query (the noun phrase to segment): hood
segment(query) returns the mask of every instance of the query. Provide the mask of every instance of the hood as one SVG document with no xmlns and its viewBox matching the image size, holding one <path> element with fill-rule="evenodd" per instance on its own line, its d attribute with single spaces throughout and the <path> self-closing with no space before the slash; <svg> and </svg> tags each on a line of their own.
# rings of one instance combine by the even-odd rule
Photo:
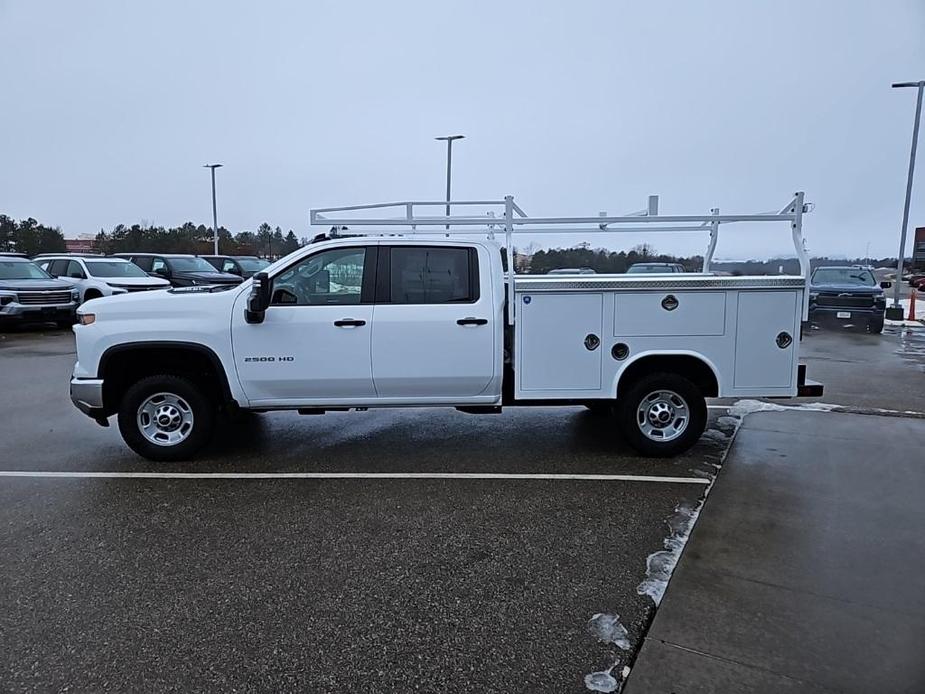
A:
<svg viewBox="0 0 925 694">
<path fill-rule="evenodd" d="M 879 286 L 861 286 L 854 284 L 817 284 L 813 283 L 810 287 L 810 292 L 839 293 L 844 293 L 859 296 L 868 296 L 881 294 L 883 291 Z"/>
<path fill-rule="evenodd" d="M 242 277 L 228 273 L 217 271 L 213 272 L 201 271 L 190 271 L 186 272 L 174 272 L 172 277 L 184 279 L 193 279 L 205 283 L 222 283 L 237 284 L 243 281 Z"/>
<path fill-rule="evenodd" d="M 50 290 L 54 291 L 67 290 L 71 290 L 72 286 L 65 282 L 54 279 L 0 279 L 0 290 L 13 291 L 33 291 Z"/>
</svg>

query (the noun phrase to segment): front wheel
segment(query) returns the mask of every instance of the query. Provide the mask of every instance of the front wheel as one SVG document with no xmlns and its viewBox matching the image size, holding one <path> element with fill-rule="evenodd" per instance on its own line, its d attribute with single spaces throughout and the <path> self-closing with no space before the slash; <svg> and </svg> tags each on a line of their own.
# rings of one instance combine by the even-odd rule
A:
<svg viewBox="0 0 925 694">
<path fill-rule="evenodd" d="M 141 456 L 150 460 L 161 462 L 189 459 L 209 441 L 213 432 L 215 417 L 215 406 L 193 382 L 183 377 L 165 374 L 143 378 L 129 388 L 122 399 L 118 414 L 118 425 L 123 438 L 130 448 Z"/>
<path fill-rule="evenodd" d="M 705 399 L 699 388 L 688 379 L 673 373 L 654 373 L 640 379 L 629 387 L 627 391 L 619 396 L 617 406 L 618 416 L 623 433 L 630 445 L 641 454 L 648 457 L 671 457 L 687 450 L 696 443 L 705 429 L 707 418 L 707 411 Z"/>
<path fill-rule="evenodd" d="M 881 315 L 881 317 L 869 320 L 867 325 L 867 329 L 870 334 L 878 334 L 882 333 L 884 325 L 884 319 Z"/>
</svg>

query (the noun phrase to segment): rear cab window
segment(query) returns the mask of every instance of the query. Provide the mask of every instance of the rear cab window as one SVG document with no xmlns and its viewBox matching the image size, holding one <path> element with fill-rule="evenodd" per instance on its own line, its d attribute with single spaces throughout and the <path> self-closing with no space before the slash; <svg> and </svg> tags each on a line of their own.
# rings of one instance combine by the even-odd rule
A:
<svg viewBox="0 0 925 694">
<path fill-rule="evenodd" d="M 477 250 L 473 247 L 441 246 L 403 246 L 382 246 L 378 263 L 376 302 L 395 304 L 420 304 L 475 303 L 480 297 Z"/>
</svg>

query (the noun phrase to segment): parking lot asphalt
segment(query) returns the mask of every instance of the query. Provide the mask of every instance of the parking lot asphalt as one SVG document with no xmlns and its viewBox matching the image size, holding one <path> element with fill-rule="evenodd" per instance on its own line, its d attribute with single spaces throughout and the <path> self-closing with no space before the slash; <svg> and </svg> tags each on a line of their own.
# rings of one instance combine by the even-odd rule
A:
<svg viewBox="0 0 925 694">
<path fill-rule="evenodd" d="M 70 333 L 41 329 L 0 333 L 0 412 L 13 414 L 0 421 L 1 471 L 33 472 L 193 472 L 206 473 L 341 472 L 618 474 L 689 478 L 693 483 L 585 480 L 457 479 L 97 479 L 0 477 L 0 691 L 212 690 L 581 692 L 586 674 L 630 662 L 655 611 L 651 599 L 637 593 L 650 554 L 663 548 L 668 520 L 679 505 L 693 506 L 724 455 L 734 423 L 722 409 L 712 409 L 708 434 L 687 454 L 671 461 L 635 457 L 607 421 L 578 408 L 510 408 L 500 415 L 472 416 L 449 410 L 385 410 L 303 417 L 288 413 L 247 416 L 223 427 L 214 445 L 195 463 L 160 465 L 139 459 L 124 446 L 115 427 L 101 428 L 72 408 L 66 391 L 75 351 Z M 916 332 L 888 328 L 883 335 L 813 331 L 802 344 L 810 378 L 826 382 L 825 402 L 868 408 L 925 411 L 917 387 L 925 346 Z M 597 612 L 617 613 L 629 632 L 630 651 L 600 642 L 588 632 L 587 621 Z"/>
<path fill-rule="evenodd" d="M 646 556 L 661 549 L 676 506 L 695 504 L 727 447 L 732 426 L 711 412 L 711 432 L 689 454 L 673 460 L 643 460 L 632 454 L 607 421 L 579 408 L 515 408 L 493 416 L 471 416 L 451 410 L 384 410 L 302 417 L 287 413 L 246 416 L 222 428 L 217 441 L 197 463 L 158 465 L 139 458 L 124 446 L 115 427 L 101 428 L 72 407 L 66 390 L 74 359 L 73 338 L 67 332 L 34 330 L 0 333 L 0 412 L 13 413 L 2 422 L 3 471 L 40 472 L 412 472 L 615 474 L 686 478 L 692 483 L 592 480 L 488 479 L 97 479 L 0 477 L 0 556 L 5 557 L 0 583 L 0 691 L 246 690 L 361 691 L 585 691 L 583 676 L 629 660 L 629 653 L 593 638 L 586 624 L 595 613 L 618 614 L 635 648 L 655 610 L 652 601 L 635 590 L 646 574 Z"/>
</svg>

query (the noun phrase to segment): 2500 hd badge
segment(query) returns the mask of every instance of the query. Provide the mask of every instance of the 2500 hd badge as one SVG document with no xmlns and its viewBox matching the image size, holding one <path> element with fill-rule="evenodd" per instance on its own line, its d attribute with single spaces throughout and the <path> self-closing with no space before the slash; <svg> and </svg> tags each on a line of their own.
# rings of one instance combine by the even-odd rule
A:
<svg viewBox="0 0 925 694">
<path fill-rule="evenodd" d="M 253 362 L 290 362 L 294 361 L 294 356 L 282 356 L 278 357 L 270 356 L 256 356 L 252 357 L 244 357 L 244 363 Z"/>
</svg>

